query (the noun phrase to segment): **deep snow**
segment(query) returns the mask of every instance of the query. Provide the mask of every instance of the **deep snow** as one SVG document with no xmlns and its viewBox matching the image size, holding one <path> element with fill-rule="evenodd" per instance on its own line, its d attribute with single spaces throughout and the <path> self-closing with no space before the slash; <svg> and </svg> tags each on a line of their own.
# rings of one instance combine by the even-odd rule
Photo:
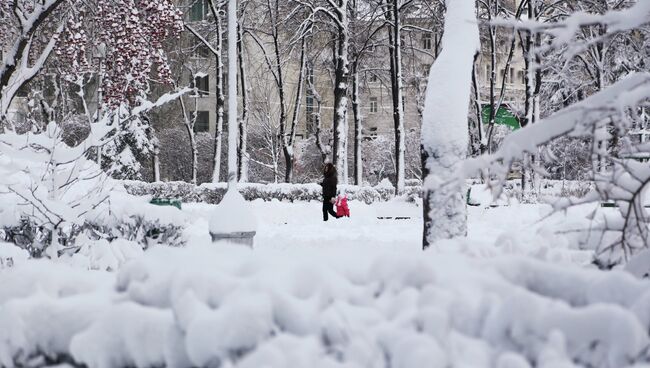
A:
<svg viewBox="0 0 650 368">
<path fill-rule="evenodd" d="M 566 229 L 588 213 L 587 207 L 539 220 L 549 212 L 549 206 L 516 204 L 497 207 L 469 207 L 469 238 L 442 242 L 422 253 L 421 249 L 421 206 L 400 201 L 367 205 L 354 201 L 350 203 L 352 217 L 322 222 L 320 202 L 254 202 L 250 203 L 259 221 L 256 249 L 209 244 L 208 224 L 214 205 L 185 204 L 183 211 L 189 220 L 189 244 L 186 248 L 155 247 L 145 252 L 127 254 L 120 243 L 121 257 L 134 257 L 115 272 L 89 271 L 82 261 L 21 260 L 10 268 L 0 268 L 0 366 L 45 365 L 44 355 L 57 362 L 75 362 L 92 367 L 212 366 L 233 367 L 473 367 L 521 368 L 526 367 L 624 367 L 648 360 L 650 317 L 650 283 L 623 271 L 601 272 L 588 265 L 592 252 L 575 248 L 568 235 L 552 233 L 550 229 Z M 0 254 L 10 254 L 9 247 L 0 247 Z"/>
</svg>

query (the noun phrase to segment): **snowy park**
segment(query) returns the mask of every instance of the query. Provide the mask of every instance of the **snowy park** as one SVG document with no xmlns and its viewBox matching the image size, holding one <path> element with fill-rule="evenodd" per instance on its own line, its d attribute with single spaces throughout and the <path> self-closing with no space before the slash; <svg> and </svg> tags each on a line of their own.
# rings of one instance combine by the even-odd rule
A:
<svg viewBox="0 0 650 368">
<path fill-rule="evenodd" d="M 425 368 L 650 368 L 650 0 L 0 0 L 0 368 Z"/>
</svg>

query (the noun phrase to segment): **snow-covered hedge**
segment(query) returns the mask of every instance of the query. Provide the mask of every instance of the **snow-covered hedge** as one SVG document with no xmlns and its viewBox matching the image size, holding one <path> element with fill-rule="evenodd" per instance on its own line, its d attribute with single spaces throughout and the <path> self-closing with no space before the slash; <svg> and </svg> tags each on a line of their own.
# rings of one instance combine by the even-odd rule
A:
<svg viewBox="0 0 650 368">
<path fill-rule="evenodd" d="M 444 367 L 500 368 L 563 367 L 621 368 L 649 362 L 650 283 L 620 271 L 605 272 L 549 264 L 522 258 L 504 258 L 481 261 L 430 252 L 378 251 L 374 248 L 341 249 L 333 248 L 250 249 L 225 247 L 154 248 L 115 273 L 85 271 L 48 261 L 30 261 L 0 272 L 0 367 L 37 366 L 61 363 L 92 368 L 145 367 L 183 367 L 283 368 L 306 367 L 392 367 L 397 368 Z"/>
<path fill-rule="evenodd" d="M 150 196 L 154 198 L 175 198 L 187 203 L 198 202 L 216 204 L 220 202 L 227 189 L 227 183 L 194 185 L 186 182 L 157 182 L 151 183 L 139 181 L 122 181 L 123 185 L 130 194 L 137 196 Z M 321 201 L 322 188 L 317 184 L 289 184 L 285 183 L 273 184 L 242 183 L 237 186 L 246 200 L 261 199 L 267 201 L 274 199 L 282 201 Z M 532 199 L 528 198 L 524 201 L 551 200 L 558 197 L 565 197 L 570 196 L 581 197 L 593 189 L 593 185 L 587 182 L 542 180 L 538 189 L 539 196 Z M 358 200 L 368 204 L 383 201 L 388 201 L 395 198 L 395 187 L 385 179 L 375 186 L 338 185 L 340 194 L 346 194 L 350 200 Z M 408 200 L 413 200 L 420 197 L 421 191 L 421 185 L 415 180 L 409 180 L 402 195 Z M 505 195 L 522 201 L 520 180 L 510 180 L 504 188 Z M 468 180 L 468 186 L 479 185 L 480 180 Z"/>
<path fill-rule="evenodd" d="M 160 182 L 150 183 L 139 181 L 124 181 L 123 184 L 129 193 L 136 196 L 151 196 L 155 198 L 175 198 L 185 202 L 199 202 L 215 204 L 220 202 L 227 189 L 227 184 L 225 183 L 195 185 L 183 182 Z M 268 201 L 275 199 L 282 201 L 309 201 L 313 200 L 320 201 L 322 197 L 322 189 L 320 185 L 315 183 L 305 184 L 289 184 L 285 183 L 273 184 L 242 183 L 238 185 L 238 189 L 246 200 L 262 199 Z M 367 186 L 339 185 L 339 194 L 346 194 L 350 200 L 358 200 L 368 204 L 380 201 L 387 201 L 395 197 L 395 188 L 386 180 L 373 187 Z M 407 187 L 405 194 L 410 197 L 415 197 L 419 196 L 420 187 Z"/>
</svg>

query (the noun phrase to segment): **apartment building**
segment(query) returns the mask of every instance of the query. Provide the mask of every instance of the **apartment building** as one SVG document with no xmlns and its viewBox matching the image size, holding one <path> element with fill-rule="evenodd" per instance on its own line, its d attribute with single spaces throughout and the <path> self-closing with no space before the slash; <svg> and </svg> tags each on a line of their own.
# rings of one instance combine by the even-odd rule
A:
<svg viewBox="0 0 650 368">
<path fill-rule="evenodd" d="M 421 19 L 422 31 L 402 32 L 402 52 L 404 122 L 406 130 L 419 130 L 427 77 L 436 52 L 440 48 L 438 35 L 426 31 L 428 19 Z M 394 134 L 392 99 L 388 69 L 388 47 L 378 47 L 372 50 L 359 74 L 359 109 L 363 125 L 363 135 L 368 138 L 383 135 L 389 136 Z M 298 121 L 297 138 L 303 138 L 315 134 L 316 113 L 320 110 L 320 119 L 324 129 L 331 127 L 334 107 L 331 51 L 318 49 L 327 46 L 315 39 L 309 47 L 307 66 L 304 75 L 300 114 Z M 249 121 L 251 125 L 276 125 L 279 114 L 279 96 L 273 75 L 270 71 L 263 51 L 258 43 L 246 35 L 243 44 L 248 86 Z M 193 50 L 185 68 L 188 79 L 197 87 L 198 93 L 185 104 L 196 110 L 196 131 L 214 132 L 216 125 L 215 62 L 211 52 L 189 33 L 186 37 Z M 516 110 L 522 104 L 524 88 L 524 63 L 520 48 L 516 47 L 510 66 L 506 69 L 508 45 L 501 43 L 497 55 L 497 91 L 505 78 L 505 106 Z M 299 81 L 299 58 L 296 52 L 294 55 L 282 55 L 286 62 L 284 66 L 284 91 L 287 116 L 290 121 L 294 110 L 295 96 Z M 489 52 L 484 48 L 478 62 L 478 68 L 481 104 L 489 102 L 490 60 Z M 192 2 L 186 14 L 190 23 L 203 21 L 209 17 L 209 10 L 202 0 Z M 353 118 L 352 101 L 350 97 L 348 108 L 348 121 L 350 137 L 353 133 Z M 409 22 L 418 23 L 417 19 Z"/>
</svg>

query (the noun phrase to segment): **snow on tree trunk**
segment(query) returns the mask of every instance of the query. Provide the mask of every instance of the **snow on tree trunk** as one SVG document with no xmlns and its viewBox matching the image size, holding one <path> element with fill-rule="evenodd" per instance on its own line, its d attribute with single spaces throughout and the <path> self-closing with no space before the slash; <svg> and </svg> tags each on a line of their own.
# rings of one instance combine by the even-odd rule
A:
<svg viewBox="0 0 650 368">
<path fill-rule="evenodd" d="M 430 71 L 424 110 L 422 128 L 422 158 L 424 183 L 423 188 L 424 216 L 423 245 L 424 249 L 438 240 L 467 235 L 467 214 L 464 183 L 456 176 L 456 170 L 466 157 L 468 145 L 467 121 L 468 117 L 472 82 L 471 83 L 474 56 L 479 50 L 479 33 L 475 13 L 474 2 L 465 0 L 452 0 L 448 2 L 442 43 L 443 49 Z"/>
<path fill-rule="evenodd" d="M 4 58 L 0 60 L 0 121 L 6 117 L 9 108 L 19 89 L 35 77 L 43 68 L 46 62 L 56 45 L 59 36 L 63 30 L 63 23 L 50 34 L 48 43 L 40 49 L 38 55 L 32 55 L 32 42 L 34 34 L 41 26 L 62 1 L 56 0 L 47 2 L 43 5 L 39 5 L 30 15 L 28 19 L 21 20 L 20 34 L 15 39 L 13 44 Z M 4 35 L 0 35 L 1 42 Z"/>
<path fill-rule="evenodd" d="M 229 0 L 228 5 L 228 107 L 229 111 L 228 118 L 228 185 L 229 189 L 236 190 L 237 176 L 237 137 L 238 133 L 237 124 L 237 53 L 237 7 L 236 0 Z"/>
<path fill-rule="evenodd" d="M 333 153 L 333 162 L 336 167 L 338 174 L 339 183 L 343 184 L 347 184 L 348 180 L 346 174 L 346 159 L 347 155 L 346 150 L 347 124 L 348 85 L 349 67 L 348 53 L 349 39 L 349 20 L 347 10 L 348 0 L 339 0 L 336 10 L 336 17 L 338 25 L 336 55 L 335 66 L 334 110 L 333 127 L 334 132 Z"/>
<path fill-rule="evenodd" d="M 155 182 L 159 182 L 160 180 L 160 165 L 159 152 L 159 148 L 156 144 L 154 151 L 153 152 L 153 170 L 154 176 L 153 181 Z"/>
</svg>

